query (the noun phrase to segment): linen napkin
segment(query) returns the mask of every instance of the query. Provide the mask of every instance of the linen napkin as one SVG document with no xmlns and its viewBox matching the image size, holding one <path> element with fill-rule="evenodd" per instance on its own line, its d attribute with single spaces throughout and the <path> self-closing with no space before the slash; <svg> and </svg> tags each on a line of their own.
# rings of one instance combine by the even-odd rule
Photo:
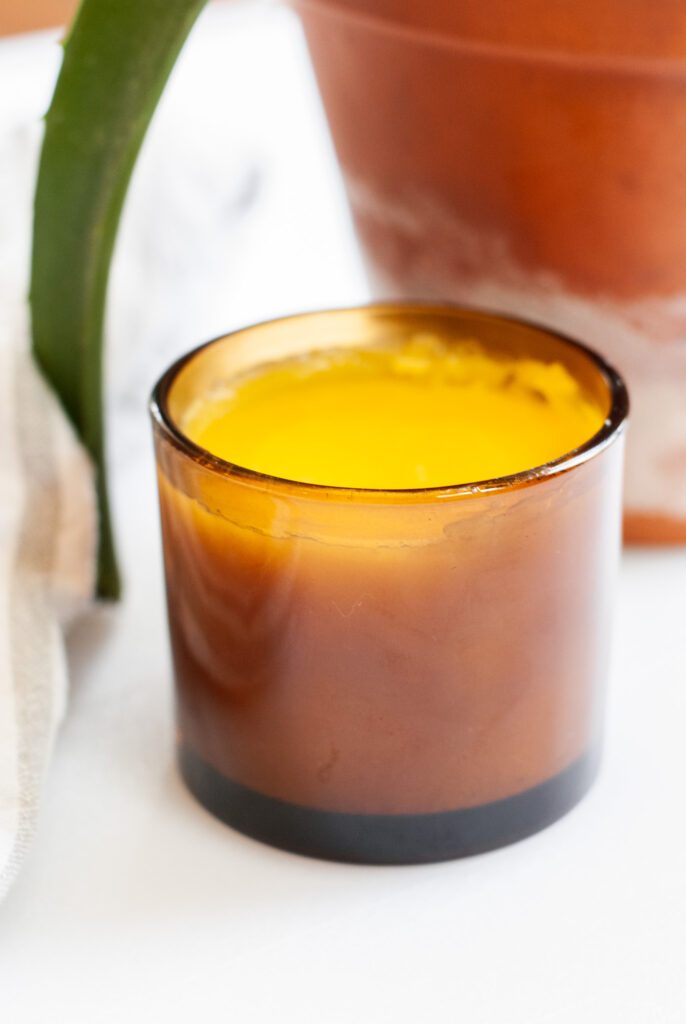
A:
<svg viewBox="0 0 686 1024">
<path fill-rule="evenodd" d="M 57 401 L 42 378 L 30 354 L 27 302 L 31 208 L 40 135 L 38 125 L 21 125 L 0 139 L 0 434 L 0 901 L 20 868 L 35 829 L 41 791 L 56 732 L 64 710 L 67 684 L 63 630 L 93 594 L 97 528 L 92 467 Z"/>
</svg>

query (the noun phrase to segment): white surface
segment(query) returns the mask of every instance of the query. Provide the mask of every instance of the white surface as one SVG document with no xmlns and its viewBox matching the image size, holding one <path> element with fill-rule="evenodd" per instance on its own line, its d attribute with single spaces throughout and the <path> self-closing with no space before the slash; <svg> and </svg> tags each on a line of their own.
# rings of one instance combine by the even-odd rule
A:
<svg viewBox="0 0 686 1024">
<path fill-rule="evenodd" d="M 187 90 L 215 112 L 216 130 L 261 167 L 261 192 L 236 229 L 225 264 L 226 293 L 199 323 L 198 333 L 152 344 L 151 366 L 134 346 L 121 351 L 112 442 L 117 519 L 127 583 L 127 597 L 120 609 L 97 609 L 75 629 L 71 642 L 73 685 L 71 707 L 49 779 L 37 839 L 24 872 L 0 913 L 0 1017 L 9 1024 L 199 1021 L 395 1024 L 438 1021 L 478 1024 L 682 1024 L 686 1019 L 686 820 L 684 786 L 686 775 L 686 551 L 626 554 L 622 568 L 605 760 L 599 784 L 575 811 L 544 833 L 509 848 L 477 858 L 434 866 L 389 869 L 342 866 L 291 856 L 250 841 L 216 822 L 186 794 L 173 768 L 170 673 L 165 627 L 153 465 L 143 399 L 156 371 L 177 351 L 226 326 L 293 309 L 363 299 L 364 288 L 298 33 L 288 15 L 278 11 L 212 12 L 197 29 L 161 114 L 182 131 Z"/>
</svg>

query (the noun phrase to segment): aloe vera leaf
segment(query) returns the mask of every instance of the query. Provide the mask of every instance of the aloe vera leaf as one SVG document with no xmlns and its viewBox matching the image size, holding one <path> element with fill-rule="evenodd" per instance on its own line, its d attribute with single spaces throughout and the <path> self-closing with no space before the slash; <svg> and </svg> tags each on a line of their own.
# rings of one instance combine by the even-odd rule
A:
<svg viewBox="0 0 686 1024">
<path fill-rule="evenodd" d="M 176 57 L 205 0 L 83 0 L 65 45 L 63 63 L 46 121 L 35 198 L 30 300 L 34 351 L 42 370 L 54 388 L 95 463 L 100 520 L 97 586 L 100 597 L 117 598 L 120 593 L 120 580 L 112 534 L 107 492 L 102 375 L 104 310 L 109 269 L 123 201 L 141 143 Z"/>
</svg>

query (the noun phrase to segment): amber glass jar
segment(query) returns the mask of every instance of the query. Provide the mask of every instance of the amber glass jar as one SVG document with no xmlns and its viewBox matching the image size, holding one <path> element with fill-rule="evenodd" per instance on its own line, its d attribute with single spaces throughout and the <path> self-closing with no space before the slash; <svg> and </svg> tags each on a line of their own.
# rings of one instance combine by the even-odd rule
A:
<svg viewBox="0 0 686 1024">
<path fill-rule="evenodd" d="M 176 681 L 180 765 L 189 788 L 213 813 L 243 832 L 289 850 L 342 860 L 383 863 L 439 860 L 492 848 L 537 831 L 566 812 L 586 791 L 598 766 L 613 593 L 620 535 L 622 445 L 628 398 L 621 380 L 597 355 L 557 335 L 523 323 L 448 307 L 381 306 L 293 317 L 249 328 L 210 343 L 177 362 L 159 381 L 152 400 L 172 648 Z M 474 337 L 490 348 L 561 362 L 601 404 L 607 416 L 600 432 L 574 452 L 515 476 L 439 489 L 386 491 L 331 488 L 276 479 L 225 462 L 193 444 L 178 427 L 188 406 L 210 386 L 266 362 L 325 347 L 360 346 L 428 331 L 449 342 Z"/>
</svg>

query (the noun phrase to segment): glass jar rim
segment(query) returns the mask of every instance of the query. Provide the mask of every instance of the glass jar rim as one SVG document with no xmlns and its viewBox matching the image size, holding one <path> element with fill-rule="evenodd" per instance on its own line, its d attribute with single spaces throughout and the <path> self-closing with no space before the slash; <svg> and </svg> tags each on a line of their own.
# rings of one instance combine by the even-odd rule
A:
<svg viewBox="0 0 686 1024">
<path fill-rule="evenodd" d="M 598 352 L 558 331 L 525 318 L 505 316 L 474 308 L 443 303 L 421 302 L 379 302 L 289 315 L 258 322 L 221 335 L 199 345 L 176 360 L 160 377 L 151 394 L 149 409 L 153 422 L 164 438 L 189 459 L 218 475 L 276 491 L 295 493 L 303 497 L 323 498 L 328 494 L 333 498 L 375 501 L 379 503 L 410 503 L 472 497 L 489 493 L 518 489 L 564 474 L 594 458 L 608 447 L 624 432 L 629 416 L 629 396 L 623 378 Z M 383 488 L 353 487 L 305 482 L 272 475 L 236 464 L 222 458 L 192 441 L 176 423 L 169 409 L 170 392 L 181 371 L 206 349 L 221 342 L 270 325 L 331 315 L 360 314 L 406 314 L 472 318 L 476 322 L 480 321 L 529 328 L 553 339 L 585 356 L 605 383 L 609 397 L 609 409 L 600 429 L 581 445 L 543 464 L 508 475 L 451 485 L 413 488 Z"/>
</svg>

